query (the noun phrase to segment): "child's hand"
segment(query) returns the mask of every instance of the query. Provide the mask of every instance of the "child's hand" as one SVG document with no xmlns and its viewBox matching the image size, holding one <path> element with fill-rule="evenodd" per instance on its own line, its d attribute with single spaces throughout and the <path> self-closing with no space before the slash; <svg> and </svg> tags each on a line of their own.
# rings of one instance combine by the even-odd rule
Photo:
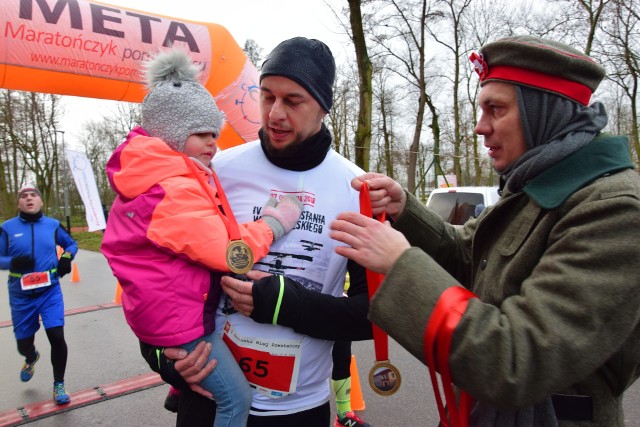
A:
<svg viewBox="0 0 640 427">
<path fill-rule="evenodd" d="M 274 241 L 280 238 L 293 229 L 296 225 L 302 211 L 302 204 L 296 196 L 290 195 L 286 195 L 279 202 L 270 196 L 262 211 L 262 218 L 267 225 L 271 228 L 274 236 Z"/>
</svg>

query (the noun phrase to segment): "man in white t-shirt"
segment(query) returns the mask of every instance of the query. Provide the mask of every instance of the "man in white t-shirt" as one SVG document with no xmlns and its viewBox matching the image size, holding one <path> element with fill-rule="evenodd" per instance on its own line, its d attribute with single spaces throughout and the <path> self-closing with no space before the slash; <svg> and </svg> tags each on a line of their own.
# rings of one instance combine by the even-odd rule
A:
<svg viewBox="0 0 640 427">
<path fill-rule="evenodd" d="M 336 242 L 329 237 L 329 223 L 342 211 L 359 211 L 359 194 L 351 188 L 350 181 L 364 172 L 331 148 L 332 136 L 322 121 L 332 106 L 335 63 L 329 48 L 321 41 L 297 37 L 283 42 L 274 49 L 263 64 L 260 79 L 260 107 L 263 126 L 259 132 L 260 139 L 219 153 L 214 159 L 214 166 L 238 222 L 253 221 L 261 216 L 261 202 L 267 196 L 279 198 L 292 193 L 302 201 L 304 209 L 296 228 L 271 247 L 269 254 L 255 263 L 255 270 L 246 274 L 250 282 L 226 277 L 221 282 L 228 296 L 222 300 L 216 315 L 216 330 L 220 331 L 255 390 L 248 427 L 290 426 L 297 425 L 325 427 L 330 424 L 330 382 L 332 363 L 331 353 L 334 340 L 359 340 L 371 338 L 371 326 L 367 319 L 368 297 L 364 268 L 335 253 Z M 187 357 L 176 349 L 164 349 L 165 357 L 157 357 L 157 349 L 142 345 L 143 355 L 166 380 L 182 388 L 177 422 L 179 426 L 213 425 L 216 404 L 192 391 L 207 395 L 197 383 L 214 368 L 210 365 L 204 366 L 207 347 L 203 344 Z M 348 297 L 343 296 L 345 275 L 349 271 L 351 283 Z M 369 425 L 357 420 L 355 426 Z M 169 364 L 166 359 L 181 359 Z"/>
</svg>

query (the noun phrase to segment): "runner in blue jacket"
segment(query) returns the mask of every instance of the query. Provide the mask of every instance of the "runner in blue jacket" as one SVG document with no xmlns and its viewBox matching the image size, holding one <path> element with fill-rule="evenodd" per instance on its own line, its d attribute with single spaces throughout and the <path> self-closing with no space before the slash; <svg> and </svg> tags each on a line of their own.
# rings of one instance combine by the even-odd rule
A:
<svg viewBox="0 0 640 427">
<path fill-rule="evenodd" d="M 43 203 L 40 191 L 29 183 L 21 188 L 18 194 L 19 215 L 4 222 L 0 228 L 0 269 L 9 270 L 8 286 L 12 320 L 19 353 L 25 357 L 25 362 L 20 372 L 20 377 L 23 382 L 29 381 L 34 373 L 34 367 L 40 356 L 34 345 L 35 334 L 40 327 L 40 316 L 51 346 L 51 357 L 54 378 L 53 395 L 54 402 L 59 405 L 69 403 L 71 397 L 65 392 L 64 380 L 67 358 L 67 346 L 64 336 L 64 302 L 59 279 L 71 271 L 71 263 L 78 250 L 77 244 L 58 221 L 44 215 L 42 211 Z M 63 247 L 64 252 L 58 260 L 57 246 Z"/>
</svg>

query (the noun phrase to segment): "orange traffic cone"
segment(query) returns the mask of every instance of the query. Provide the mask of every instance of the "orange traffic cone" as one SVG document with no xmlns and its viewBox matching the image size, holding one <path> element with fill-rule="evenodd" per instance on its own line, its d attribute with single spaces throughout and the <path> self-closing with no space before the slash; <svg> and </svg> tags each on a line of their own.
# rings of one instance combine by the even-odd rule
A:
<svg viewBox="0 0 640 427">
<path fill-rule="evenodd" d="M 117 281 L 116 286 L 116 290 L 115 297 L 113 302 L 117 304 L 121 304 L 122 303 L 121 300 L 122 289 L 120 284 L 119 281 Z"/>
<path fill-rule="evenodd" d="M 59 260 L 63 252 L 63 248 L 61 246 L 57 246 L 57 256 Z"/>
<path fill-rule="evenodd" d="M 351 378 L 351 392 L 350 390 L 351 406 L 352 410 L 356 411 L 360 411 L 364 410 L 366 406 L 363 397 L 355 355 L 352 355 L 351 358 L 350 370 Z"/>
<path fill-rule="evenodd" d="M 80 280 L 79 274 L 78 272 L 77 265 L 74 261 L 72 264 L 72 273 L 71 282 L 79 282 Z"/>
</svg>

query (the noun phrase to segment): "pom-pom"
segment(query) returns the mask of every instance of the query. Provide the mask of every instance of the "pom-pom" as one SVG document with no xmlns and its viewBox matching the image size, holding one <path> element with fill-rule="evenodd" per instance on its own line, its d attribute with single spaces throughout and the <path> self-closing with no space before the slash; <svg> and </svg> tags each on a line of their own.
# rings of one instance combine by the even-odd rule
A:
<svg viewBox="0 0 640 427">
<path fill-rule="evenodd" d="M 192 81 L 197 82 L 199 71 L 186 52 L 178 49 L 174 49 L 157 54 L 152 60 L 145 63 L 145 76 L 147 89 L 152 89 L 156 84 L 167 81 L 173 82 L 178 84 L 183 81 Z"/>
</svg>

